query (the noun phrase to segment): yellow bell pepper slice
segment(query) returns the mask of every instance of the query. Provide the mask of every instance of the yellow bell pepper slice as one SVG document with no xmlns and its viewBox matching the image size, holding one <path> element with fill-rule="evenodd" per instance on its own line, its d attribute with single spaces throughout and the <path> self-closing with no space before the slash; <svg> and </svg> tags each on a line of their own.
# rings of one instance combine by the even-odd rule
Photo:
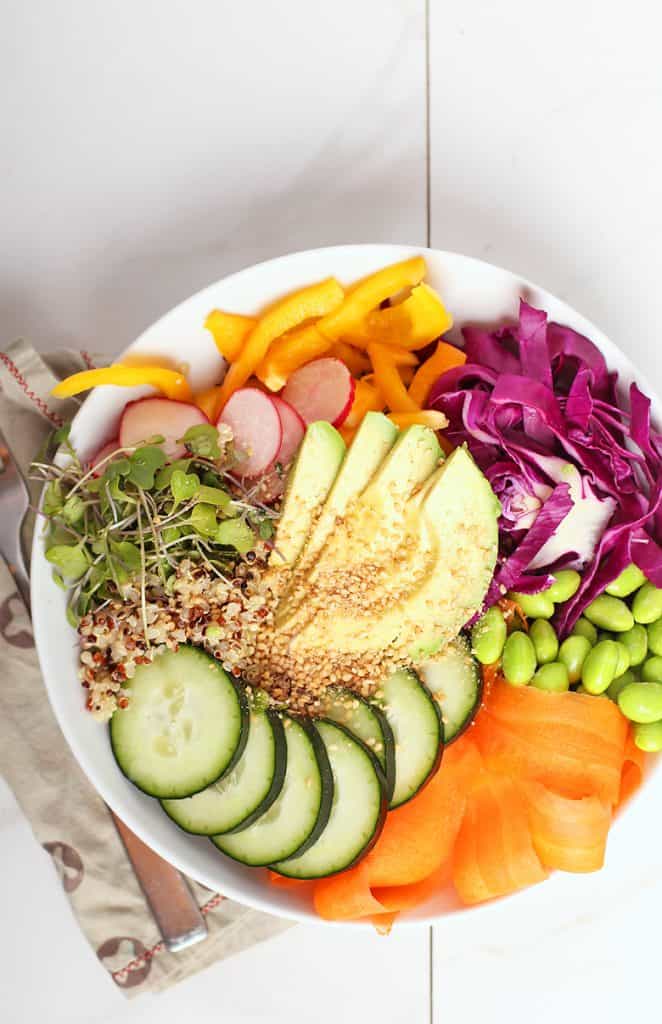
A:
<svg viewBox="0 0 662 1024">
<path fill-rule="evenodd" d="M 341 360 L 348 368 L 353 376 L 358 378 L 369 372 L 371 365 L 366 355 L 357 348 L 342 341 L 334 342 L 329 354 Z"/>
<path fill-rule="evenodd" d="M 418 367 L 419 363 L 417 358 L 414 353 L 410 351 L 406 348 L 398 345 L 392 345 L 388 344 L 388 352 L 395 365 L 401 367 Z"/>
<path fill-rule="evenodd" d="M 368 347 L 368 354 L 372 362 L 377 386 L 389 410 L 393 412 L 419 412 L 420 407 L 407 391 L 388 346 L 371 343 Z"/>
<path fill-rule="evenodd" d="M 285 384 L 292 373 L 301 366 L 325 354 L 331 346 L 330 340 L 321 335 L 313 323 L 293 330 L 276 339 L 270 346 L 266 356 L 256 370 L 256 376 L 272 391 L 279 391 Z"/>
<path fill-rule="evenodd" d="M 335 278 L 330 278 L 294 292 L 273 305 L 259 320 L 248 336 L 237 360 L 230 365 L 222 385 L 222 400 L 223 406 L 233 392 L 242 387 L 263 361 L 272 343 L 287 332 L 313 318 L 322 317 L 341 305 L 344 297 L 343 289 Z"/>
<path fill-rule="evenodd" d="M 324 335 L 335 341 L 350 335 L 359 330 L 364 318 L 384 301 L 403 289 L 415 286 L 422 280 L 426 272 L 425 260 L 419 256 L 386 267 L 363 279 L 349 291 L 343 303 L 335 310 L 322 317 L 317 326 Z"/>
<path fill-rule="evenodd" d="M 221 403 L 221 386 L 215 386 L 195 395 L 194 400 L 195 404 L 201 409 L 212 423 L 215 423 L 220 413 Z"/>
<path fill-rule="evenodd" d="M 445 429 L 448 425 L 448 419 L 443 413 L 433 410 L 422 410 L 416 413 L 391 413 L 388 417 L 395 425 L 402 429 L 412 425 L 421 425 L 426 426 L 436 431 Z"/>
<path fill-rule="evenodd" d="M 466 361 L 466 354 L 458 348 L 446 342 L 440 341 L 433 355 L 421 365 L 415 375 L 409 388 L 409 396 L 421 406 L 425 404 L 431 389 L 438 377 L 451 368 L 463 365 Z"/>
<path fill-rule="evenodd" d="M 365 378 L 356 381 L 353 404 L 345 420 L 343 425 L 349 429 L 357 429 L 368 411 L 381 411 L 385 404 L 384 399 L 375 385 Z"/>
<path fill-rule="evenodd" d="M 232 313 L 214 309 L 207 316 L 204 326 L 212 335 L 219 352 L 228 362 L 233 363 L 238 358 L 246 338 L 256 325 L 256 319 L 245 315 Z"/>
<path fill-rule="evenodd" d="M 115 364 L 108 367 L 82 371 L 65 378 L 54 387 L 51 393 L 57 398 L 68 398 L 95 387 L 105 385 L 113 385 L 127 387 L 142 385 L 149 385 L 158 390 L 168 398 L 180 401 L 192 401 L 192 393 L 185 376 L 179 372 L 155 366 L 128 366 L 121 364 Z"/>
<path fill-rule="evenodd" d="M 450 329 L 453 323 L 452 316 L 446 309 L 439 295 L 427 284 L 422 283 L 412 289 L 411 294 L 399 304 L 382 309 L 374 310 L 367 315 L 357 331 L 346 340 L 363 347 L 372 341 L 384 344 L 395 344 L 410 350 L 416 350 L 424 347 Z"/>
</svg>

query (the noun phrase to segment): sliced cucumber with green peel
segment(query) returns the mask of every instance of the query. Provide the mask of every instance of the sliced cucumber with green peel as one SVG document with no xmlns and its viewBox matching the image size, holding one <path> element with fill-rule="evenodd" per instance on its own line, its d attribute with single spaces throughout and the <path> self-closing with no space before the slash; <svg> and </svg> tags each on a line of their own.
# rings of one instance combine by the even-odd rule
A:
<svg viewBox="0 0 662 1024">
<path fill-rule="evenodd" d="M 459 737 L 468 726 L 475 715 L 480 702 L 482 691 L 482 681 L 480 672 L 467 640 L 461 635 L 446 646 L 442 652 L 419 667 L 422 680 L 440 705 L 444 727 L 444 739 L 446 746 Z"/>
<path fill-rule="evenodd" d="M 380 834 L 385 818 L 387 806 L 381 769 L 375 755 L 343 726 L 328 720 L 317 720 L 316 727 L 326 747 L 333 774 L 334 786 L 334 800 L 328 823 L 316 842 L 303 853 L 271 865 L 272 869 L 288 877 L 303 879 L 326 877 L 351 867 L 368 851 Z"/>
<path fill-rule="evenodd" d="M 348 689 L 338 686 L 332 686 L 327 689 L 322 706 L 322 716 L 344 726 L 373 752 L 379 761 L 385 777 L 387 800 L 391 798 L 395 782 L 395 745 L 392 731 L 385 714 L 381 709 Z"/>
<path fill-rule="evenodd" d="M 248 737 L 248 708 L 245 695 L 214 659 L 199 649 L 183 645 L 175 652 L 168 651 L 156 657 L 153 662 L 138 667 L 130 683 L 130 701 L 128 707 L 115 712 L 109 725 L 112 751 L 121 770 L 138 788 L 152 796 L 165 799 L 176 799 L 190 796 L 205 789 L 233 767 L 241 756 Z"/>
<path fill-rule="evenodd" d="M 444 730 L 439 705 L 417 676 L 409 670 L 401 669 L 390 676 L 382 685 L 379 706 L 385 714 L 392 731 L 395 744 L 395 784 L 390 803 L 390 809 L 395 809 L 414 797 L 438 769 L 443 752 Z"/>
<path fill-rule="evenodd" d="M 333 801 L 333 776 L 324 744 L 314 727 L 309 723 L 284 716 L 283 720 L 287 749 L 287 768 L 281 793 L 271 807 L 248 827 L 230 834 L 213 836 L 212 840 L 221 851 L 233 859 L 249 866 L 267 866 L 277 860 L 288 858 L 309 848 L 323 832 L 328 821 Z"/>
<path fill-rule="evenodd" d="M 234 767 L 219 780 L 203 791 L 187 798 L 174 800 L 162 800 L 161 805 L 170 818 L 186 832 L 206 836 L 235 831 L 249 826 L 270 808 L 281 792 L 286 772 L 287 749 L 282 721 L 275 713 L 267 711 L 251 711 L 249 723 L 248 741 L 241 757 Z"/>
</svg>

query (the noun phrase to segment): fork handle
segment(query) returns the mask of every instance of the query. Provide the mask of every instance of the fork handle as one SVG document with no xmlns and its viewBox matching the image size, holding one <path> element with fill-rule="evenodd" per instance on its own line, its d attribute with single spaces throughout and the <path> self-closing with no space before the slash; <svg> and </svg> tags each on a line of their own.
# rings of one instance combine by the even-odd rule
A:
<svg viewBox="0 0 662 1024">
<path fill-rule="evenodd" d="M 174 953 L 207 938 L 207 925 L 185 879 L 178 870 L 164 860 L 136 836 L 121 819 L 109 809 L 113 820 L 168 950 Z"/>
</svg>

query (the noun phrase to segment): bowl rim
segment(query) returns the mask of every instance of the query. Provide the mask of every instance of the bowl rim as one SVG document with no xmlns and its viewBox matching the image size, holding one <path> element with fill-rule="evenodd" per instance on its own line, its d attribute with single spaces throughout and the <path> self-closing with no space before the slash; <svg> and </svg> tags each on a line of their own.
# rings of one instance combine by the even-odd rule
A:
<svg viewBox="0 0 662 1024">
<path fill-rule="evenodd" d="M 322 254 L 330 257 L 336 252 L 341 260 L 346 251 L 379 250 L 385 252 L 384 264 L 416 254 L 472 265 L 510 278 L 520 291 L 539 293 L 568 310 L 578 329 L 593 341 L 607 359 L 615 353 L 631 379 L 641 380 L 643 376 L 629 357 L 596 325 L 567 302 L 523 275 L 488 261 L 453 251 L 414 245 L 366 242 L 327 246 L 294 251 L 249 265 L 220 278 L 180 301 L 145 328 L 119 355 L 119 360 L 191 304 L 198 302 L 221 285 L 230 285 L 262 268 L 282 266 L 291 261 L 304 261 Z M 92 763 L 81 751 L 57 693 L 58 682 L 54 677 L 46 651 L 45 641 L 47 614 L 39 593 L 39 569 L 46 565 L 39 531 L 35 529 L 31 552 L 31 599 L 35 645 L 50 704 L 60 728 L 78 765 L 101 798 L 116 812 L 137 835 L 161 856 L 187 875 L 215 891 L 219 883 L 185 862 L 187 858 L 173 855 L 167 844 L 155 839 L 142 820 L 108 794 Z M 222 889 L 224 895 L 257 910 L 303 923 L 337 927 L 374 928 L 369 921 L 329 922 L 308 911 L 289 905 L 279 905 L 277 889 L 265 882 L 264 888 L 271 898 L 260 899 L 246 893 L 232 881 Z M 412 918 L 399 916 L 398 927 L 428 927 L 460 914 L 464 920 L 469 915 L 485 914 L 506 902 L 510 905 L 516 898 L 520 906 L 538 885 L 483 904 L 457 907 Z M 662 422 L 662 401 L 647 384 L 646 392 L 652 403 L 653 419 Z M 642 786 L 627 802 L 628 811 L 639 802 L 646 786 Z M 618 813 L 614 827 L 619 827 L 624 815 Z M 74 426 L 80 414 L 80 409 L 73 421 Z"/>
</svg>

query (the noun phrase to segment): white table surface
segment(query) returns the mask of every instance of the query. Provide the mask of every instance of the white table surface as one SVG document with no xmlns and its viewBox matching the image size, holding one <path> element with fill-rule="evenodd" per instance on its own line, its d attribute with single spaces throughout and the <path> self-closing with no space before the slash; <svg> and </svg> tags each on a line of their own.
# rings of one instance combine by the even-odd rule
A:
<svg viewBox="0 0 662 1024">
<path fill-rule="evenodd" d="M 556 292 L 601 325 L 635 359 L 650 387 L 662 387 L 658 312 L 662 239 L 662 72 L 659 58 L 660 14 L 651 0 L 558 0 L 550 5 L 527 0 L 457 0 L 346 0 L 331 3 L 191 0 L 6 0 L 2 9 L 0 119 L 0 319 L 3 340 L 26 334 L 43 350 L 60 344 L 113 353 L 175 302 L 225 273 L 280 252 L 346 241 L 400 241 L 460 250 L 518 270 Z M 644 802 L 635 808 L 642 847 L 622 845 L 605 875 L 577 879 L 570 898 L 560 903 L 544 888 L 479 920 L 469 917 L 428 929 L 395 931 L 391 938 L 303 926 L 196 976 L 164 995 L 125 1002 L 77 930 L 51 868 L 6 787 L 0 785 L 0 1019 L 11 1024 L 50 1022 L 255 1022 L 307 1021 L 472 1022 L 490 1014 L 517 1024 L 595 1019 L 620 1024 L 625 1014 L 659 1020 L 658 926 L 662 905 L 658 815 Z"/>
</svg>

